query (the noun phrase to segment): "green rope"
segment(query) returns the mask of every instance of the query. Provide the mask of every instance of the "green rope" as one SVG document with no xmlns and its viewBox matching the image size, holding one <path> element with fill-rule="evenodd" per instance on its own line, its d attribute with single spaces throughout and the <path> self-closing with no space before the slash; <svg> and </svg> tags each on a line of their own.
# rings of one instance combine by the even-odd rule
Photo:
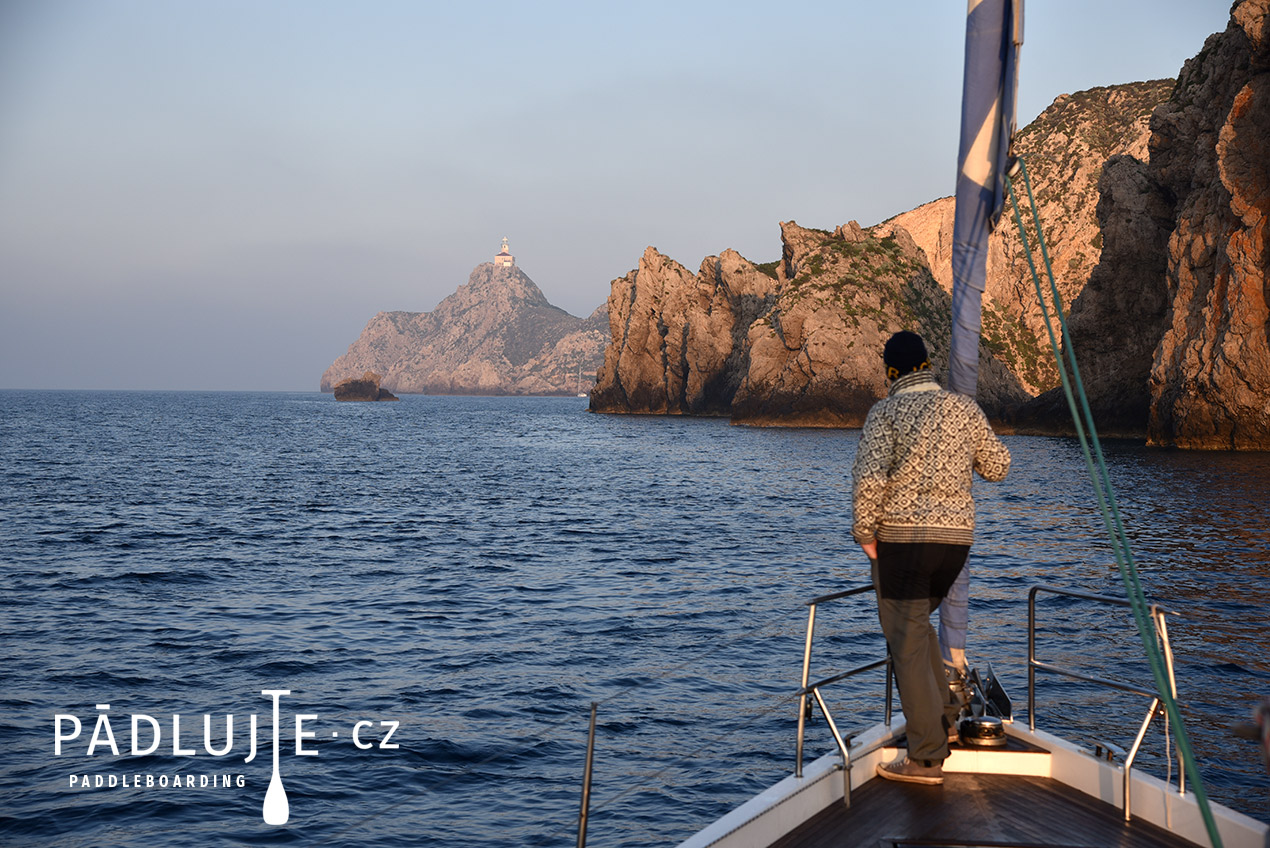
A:
<svg viewBox="0 0 1270 848">
<path fill-rule="evenodd" d="M 1060 346 L 1024 227 L 1012 177 L 1007 180 L 1014 216 L 1041 307 L 1063 388 L 1106 528 L 1108 532 L 1137 628 L 1144 646 L 1160 699 L 1173 726 L 1179 754 L 1193 776 L 1193 790 L 1213 848 L 1223 848 L 1184 724 L 1169 681 L 1164 661 L 1117 504 L 1063 312 L 1062 299 L 1056 284 L 1041 227 L 1040 219 L 1025 165 L 1020 157 L 1018 161 L 1028 196 L 1032 218 L 1045 267 L 1055 314 L 1059 323 L 1062 341 Z"/>
</svg>

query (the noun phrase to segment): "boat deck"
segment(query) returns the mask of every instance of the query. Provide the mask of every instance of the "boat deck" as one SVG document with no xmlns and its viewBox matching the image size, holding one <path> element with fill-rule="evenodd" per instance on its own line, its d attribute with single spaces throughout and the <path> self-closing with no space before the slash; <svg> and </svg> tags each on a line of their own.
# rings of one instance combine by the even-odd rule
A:
<svg viewBox="0 0 1270 848">
<path fill-rule="evenodd" d="M 1149 823 L 1136 820 L 1126 825 L 1121 811 L 1050 778 L 974 773 L 946 773 L 944 786 L 926 786 L 874 779 L 853 792 L 850 811 L 839 800 L 773 844 L 770 848 L 942 848 L 946 846 L 992 848 L 1193 848 L 1193 844 Z"/>
</svg>

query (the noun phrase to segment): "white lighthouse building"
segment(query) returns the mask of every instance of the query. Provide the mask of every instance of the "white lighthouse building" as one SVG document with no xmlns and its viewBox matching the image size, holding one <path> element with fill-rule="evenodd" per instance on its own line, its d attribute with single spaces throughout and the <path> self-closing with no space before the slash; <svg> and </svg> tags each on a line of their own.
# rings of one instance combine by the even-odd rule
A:
<svg viewBox="0 0 1270 848">
<path fill-rule="evenodd" d="M 496 256 L 494 260 L 495 267 L 512 267 L 515 263 L 514 257 L 509 251 L 508 244 L 508 240 L 505 236 L 502 240 L 502 246 L 500 251 Z"/>
</svg>

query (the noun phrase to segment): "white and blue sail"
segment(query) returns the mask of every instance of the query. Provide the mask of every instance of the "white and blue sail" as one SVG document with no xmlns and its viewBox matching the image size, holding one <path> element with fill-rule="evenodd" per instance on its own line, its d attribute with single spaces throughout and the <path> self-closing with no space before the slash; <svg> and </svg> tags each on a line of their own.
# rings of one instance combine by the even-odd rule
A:
<svg viewBox="0 0 1270 848">
<path fill-rule="evenodd" d="M 984 291 L 989 236 L 999 220 L 1006 201 L 1005 181 L 1009 165 L 1011 138 L 1015 129 L 1018 56 L 1023 38 L 1023 0 L 968 0 L 964 76 L 952 254 L 953 289 L 952 300 L 952 338 L 949 367 L 949 389 L 972 397 L 976 396 L 982 296 Z"/>
<path fill-rule="evenodd" d="M 1016 122 L 1017 67 L 1023 32 L 1023 0 L 969 0 L 967 19 L 961 126 L 956 189 L 952 261 L 953 278 L 951 351 L 949 356 L 948 389 L 975 398 L 977 387 L 982 295 L 984 291 L 989 236 L 1000 219 L 1006 199 L 1005 179 L 1009 168 L 1010 145 Z M 968 621 L 969 569 L 964 567 L 940 608 L 939 642 L 945 663 L 963 673 L 966 669 L 965 649 Z"/>
</svg>

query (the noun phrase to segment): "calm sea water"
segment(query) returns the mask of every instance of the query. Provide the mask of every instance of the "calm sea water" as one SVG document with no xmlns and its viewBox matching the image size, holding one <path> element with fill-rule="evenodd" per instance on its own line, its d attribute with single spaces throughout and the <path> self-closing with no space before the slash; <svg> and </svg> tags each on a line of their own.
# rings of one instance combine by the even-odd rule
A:
<svg viewBox="0 0 1270 848">
<path fill-rule="evenodd" d="M 592 416 L 581 399 L 406 398 L 395 404 L 340 404 L 320 394 L 0 392 L 0 554 L 7 586 L 0 600 L 0 716 L 0 842 L 37 845 L 572 845 L 575 841 L 589 704 L 599 702 L 590 845 L 631 846 L 675 843 L 792 770 L 797 680 L 808 598 L 866 582 L 868 564 L 850 542 L 849 474 L 858 432 L 735 428 L 720 420 Z M 1179 454 L 1112 442 L 1107 455 L 1148 594 L 1185 615 L 1171 620 L 1182 702 L 1211 796 L 1247 813 L 1270 820 L 1270 784 L 1257 747 L 1228 733 L 1269 690 L 1270 455 Z M 972 560 L 971 660 L 993 662 L 1022 714 L 1026 707 L 1026 591 L 1037 582 L 1123 595 L 1076 444 L 1061 439 L 1007 438 L 1016 464 L 1006 484 L 976 484 L 981 520 Z M 1124 612 L 1054 598 L 1042 604 L 1040 655 L 1085 671 L 1150 683 L 1131 622 Z M 1037 723 L 1066 734 L 1130 743 L 1147 707 L 1144 699 L 1041 677 Z M 825 675 L 881 656 L 871 597 L 822 612 L 814 674 Z M 830 707 L 849 729 L 881 718 L 882 678 L 877 672 L 835 691 Z M 279 699 L 278 771 L 289 800 L 289 823 L 277 828 L 261 820 L 274 749 L 273 697 Z M 1153 728 L 1142 763 L 1164 775 L 1163 735 Z M 813 752 L 833 744 L 822 719 L 809 730 Z"/>
</svg>

